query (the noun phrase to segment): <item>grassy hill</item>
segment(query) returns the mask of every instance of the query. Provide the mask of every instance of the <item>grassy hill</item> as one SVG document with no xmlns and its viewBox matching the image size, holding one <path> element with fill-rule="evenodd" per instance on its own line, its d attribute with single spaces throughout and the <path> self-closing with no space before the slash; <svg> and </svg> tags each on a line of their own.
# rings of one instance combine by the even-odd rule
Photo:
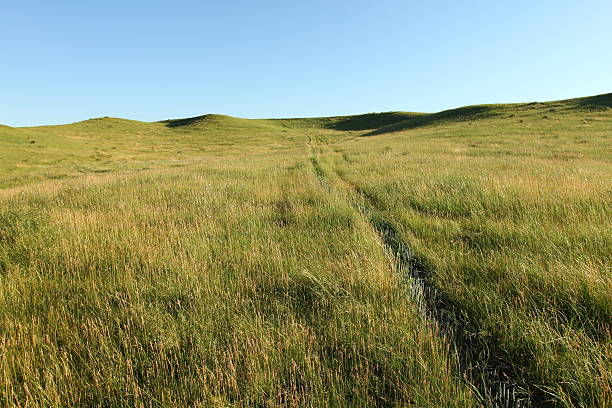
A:
<svg viewBox="0 0 612 408">
<path fill-rule="evenodd" d="M 561 101 L 472 106 L 435 113 L 392 112 L 323 118 L 245 119 L 214 115 L 149 123 L 113 118 L 98 118 L 66 125 L 0 129 L 0 406 L 437 407 L 609 407 L 612 403 L 610 361 L 612 298 L 612 94 Z"/>
</svg>

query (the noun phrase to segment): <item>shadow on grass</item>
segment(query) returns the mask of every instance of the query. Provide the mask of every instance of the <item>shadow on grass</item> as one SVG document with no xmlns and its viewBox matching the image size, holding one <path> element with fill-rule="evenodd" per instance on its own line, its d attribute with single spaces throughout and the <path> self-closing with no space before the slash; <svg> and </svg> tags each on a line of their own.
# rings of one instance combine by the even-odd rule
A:
<svg viewBox="0 0 612 408">
<path fill-rule="evenodd" d="M 359 115 L 343 117 L 339 117 L 337 121 L 326 126 L 328 129 L 347 131 L 353 130 L 357 131 L 378 129 L 387 126 L 391 126 L 400 122 L 417 118 L 428 114 L 419 113 L 399 112 L 385 112 L 383 113 L 371 113 Z"/>
<path fill-rule="evenodd" d="M 207 119 L 211 115 L 203 115 L 189 118 L 179 119 L 171 119 L 160 122 L 166 125 L 166 127 L 172 128 L 176 127 L 187 126 L 199 123 Z"/>
<path fill-rule="evenodd" d="M 594 111 L 605 110 L 612 108 L 612 93 L 611 93 L 582 98 L 575 100 L 576 107 L 582 110 Z"/>
<path fill-rule="evenodd" d="M 448 110 L 431 114 L 423 114 L 381 127 L 366 134 L 363 136 L 372 136 L 407 130 L 449 122 L 463 122 L 490 118 L 499 115 L 495 105 L 479 105 L 477 106 L 471 106 Z"/>
</svg>

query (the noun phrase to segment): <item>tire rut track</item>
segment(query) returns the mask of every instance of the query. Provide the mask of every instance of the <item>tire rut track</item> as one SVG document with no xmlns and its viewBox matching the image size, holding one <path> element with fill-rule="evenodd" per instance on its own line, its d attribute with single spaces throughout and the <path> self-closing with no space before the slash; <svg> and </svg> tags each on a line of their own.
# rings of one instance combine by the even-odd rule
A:
<svg viewBox="0 0 612 408">
<path fill-rule="evenodd" d="M 453 348 L 458 356 L 460 372 L 474 390 L 483 404 L 496 408 L 528 408 L 537 406 L 531 399 L 529 394 L 513 381 L 511 370 L 505 363 L 489 356 L 485 346 L 470 339 L 464 328 L 465 324 L 462 317 L 448 307 L 449 302 L 436 287 L 430 278 L 429 267 L 413 253 L 412 249 L 404 239 L 399 228 L 376 209 L 377 205 L 376 200 L 341 174 L 332 170 L 333 174 L 348 190 L 345 198 L 364 218 L 379 237 L 395 268 L 410 284 L 410 297 L 424 320 L 440 333 Z M 316 149 L 316 143 L 311 136 L 307 134 L 311 165 L 315 176 L 326 190 L 330 191 L 335 188 L 319 161 Z"/>
<path fill-rule="evenodd" d="M 415 255 L 402 236 L 402 232 L 394 223 L 377 212 L 375 199 L 337 173 L 335 173 L 360 199 L 361 204 L 356 206 L 368 220 L 381 239 L 388 252 L 392 255 L 398 271 L 411 281 L 411 297 L 422 316 L 434 327 L 439 329 L 440 334 L 453 346 L 459 359 L 459 367 L 463 376 L 467 378 L 482 402 L 496 408 L 529 408 L 535 406 L 526 392 L 513 381 L 510 369 L 505 363 L 489 356 L 485 346 L 471 339 L 465 328 L 465 320 L 448 306 L 451 302 L 438 290 L 430 277 L 430 267 Z"/>
</svg>

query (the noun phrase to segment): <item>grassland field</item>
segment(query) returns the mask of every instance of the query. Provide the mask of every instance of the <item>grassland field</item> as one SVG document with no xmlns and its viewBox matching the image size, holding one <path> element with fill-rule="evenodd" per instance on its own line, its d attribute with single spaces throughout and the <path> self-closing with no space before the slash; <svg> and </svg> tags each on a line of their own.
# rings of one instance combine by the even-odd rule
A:
<svg viewBox="0 0 612 408">
<path fill-rule="evenodd" d="M 612 407 L 612 94 L 554 102 L 472 106 L 432 114 L 395 112 L 324 118 L 254 120 L 217 115 L 149 123 L 113 118 L 97 118 L 67 125 L 20 128 L 0 126 L 0 407 Z"/>
</svg>

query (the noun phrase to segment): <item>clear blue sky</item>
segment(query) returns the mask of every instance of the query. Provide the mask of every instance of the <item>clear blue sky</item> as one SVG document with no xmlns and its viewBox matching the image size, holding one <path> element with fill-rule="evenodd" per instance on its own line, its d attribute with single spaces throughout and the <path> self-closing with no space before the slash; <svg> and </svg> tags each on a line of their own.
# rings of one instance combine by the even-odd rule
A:
<svg viewBox="0 0 612 408">
<path fill-rule="evenodd" d="M 216 113 L 252 118 L 273 117 L 319 116 L 398 110 L 435 111 L 469 104 L 550 100 L 612 92 L 612 0 L 417 1 L 399 0 L 307 1 L 159 1 L 7 0 L 0 2 L 0 123 L 15 126 L 72 122 L 98 116 L 112 116 L 149 121 Z"/>
</svg>

